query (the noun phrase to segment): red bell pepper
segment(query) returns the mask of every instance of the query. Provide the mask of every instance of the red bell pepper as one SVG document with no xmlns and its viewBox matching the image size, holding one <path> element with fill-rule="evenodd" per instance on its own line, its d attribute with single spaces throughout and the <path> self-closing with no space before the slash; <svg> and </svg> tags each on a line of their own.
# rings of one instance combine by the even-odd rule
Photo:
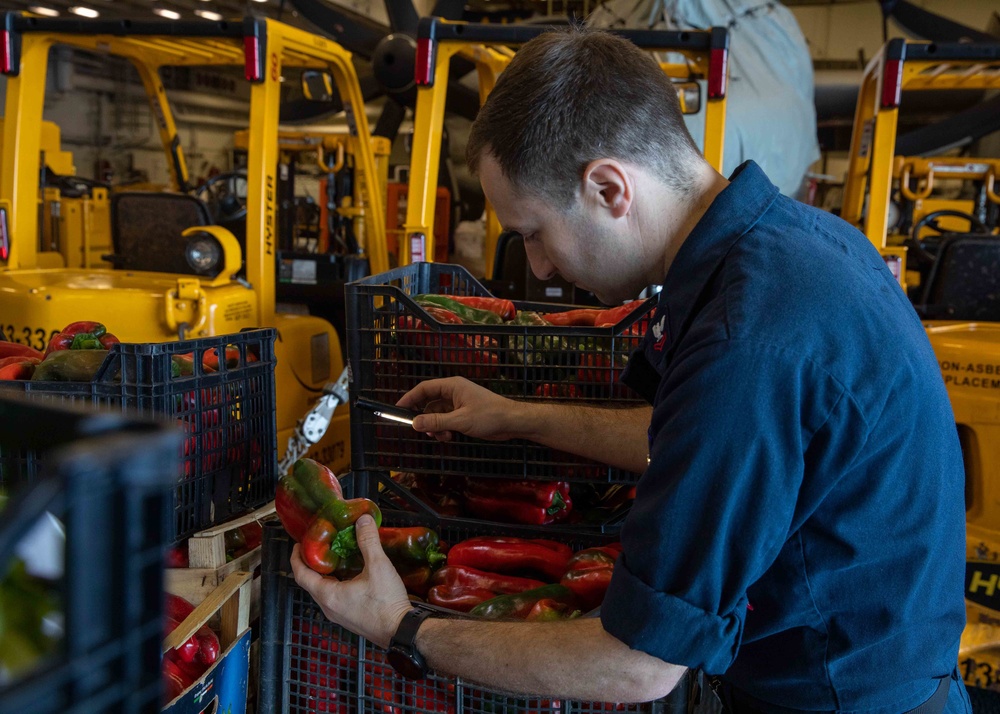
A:
<svg viewBox="0 0 1000 714">
<path fill-rule="evenodd" d="M 384 664 L 384 656 L 378 651 L 371 651 L 371 657 L 374 662 L 365 665 L 364 683 L 366 692 L 374 701 L 372 711 L 382 714 L 404 714 L 403 701 L 403 679 L 396 675 L 394 671 L 388 664 Z"/>
<path fill-rule="evenodd" d="M 567 564 L 567 571 L 559 582 L 573 592 L 584 609 L 591 610 L 600 605 L 610 584 L 616 559 L 620 553 L 620 547 L 606 546 L 581 550 L 572 557 Z"/>
<path fill-rule="evenodd" d="M 405 683 L 406 704 L 412 707 L 412 711 L 424 714 L 455 714 L 457 707 L 455 687 L 453 683 L 429 679 Z"/>
<path fill-rule="evenodd" d="M 328 623 L 322 626 L 308 618 L 292 617 L 290 640 L 291 667 L 289 673 L 292 685 L 289 689 L 290 704 L 293 709 L 315 713 L 350 714 L 352 710 L 349 701 L 347 680 L 353 680 L 358 664 L 357 646 L 326 630 L 335 626 Z"/>
<path fill-rule="evenodd" d="M 185 568 L 189 567 L 189 554 L 188 541 L 184 542 L 174 546 L 169 547 L 166 552 L 165 563 L 165 568 Z"/>
<path fill-rule="evenodd" d="M 477 517 L 500 521 L 536 525 L 544 525 L 564 520 L 573 509 L 567 481 L 519 481 L 496 479 L 468 479 L 464 499 L 467 510 Z"/>
<path fill-rule="evenodd" d="M 528 572 L 541 574 L 551 582 L 557 582 L 566 571 L 566 565 L 572 555 L 572 550 L 564 544 L 542 539 L 526 539 L 511 537 L 478 536 L 453 545 L 448 554 L 448 565 L 464 565 L 489 572 L 514 574 Z"/>
<path fill-rule="evenodd" d="M 170 650 L 164 654 L 164 658 L 170 658 L 186 676 L 191 683 L 199 678 L 219 657 L 221 648 L 218 636 L 206 625 L 202 625 L 194 635 L 180 645 Z M 170 633 L 181 623 L 169 617 L 166 620 L 166 634 Z"/>
<path fill-rule="evenodd" d="M 169 657 L 164 657 L 161 662 L 161 673 L 163 684 L 164 693 L 162 703 L 164 706 L 184 692 L 197 678 L 191 679 L 182 670 L 175 660 Z"/>
<path fill-rule="evenodd" d="M 51 338 L 46 348 L 45 355 L 58 351 L 73 349 L 94 349 L 109 350 L 112 345 L 120 343 L 118 338 L 107 332 L 106 327 L 101 323 L 92 321 L 73 322 Z"/>
<path fill-rule="evenodd" d="M 36 357 L 24 356 L 9 356 L 11 357 L 0 358 L 0 380 L 30 380 L 35 370 L 36 365 L 40 363 L 40 359 Z"/>
<path fill-rule="evenodd" d="M 164 614 L 166 618 L 171 619 L 179 623 L 181 622 L 194 611 L 195 606 L 185 599 L 171 593 L 165 593 L 165 597 Z M 164 633 L 165 637 L 177 626 L 174 626 Z"/>
<path fill-rule="evenodd" d="M 470 614 L 488 619 L 525 619 L 532 611 L 538 602 L 544 600 L 554 601 L 557 605 L 551 605 L 542 609 L 550 610 L 556 606 L 561 605 L 565 606 L 567 612 L 572 612 L 575 603 L 574 596 L 568 588 L 558 584 L 550 584 L 542 587 L 519 593 L 499 596 L 482 603 L 471 610 Z"/>
<path fill-rule="evenodd" d="M 0 359 L 12 357 L 20 357 L 35 358 L 40 360 L 44 357 L 43 353 L 29 346 L 6 340 L 0 340 Z"/>
<path fill-rule="evenodd" d="M 422 358 L 426 361 L 448 364 L 462 364 L 485 365 L 492 371 L 500 362 L 496 352 L 498 345 L 496 339 L 486 335 L 462 333 L 445 333 L 430 329 L 421 319 L 408 315 L 401 315 L 398 324 L 398 334 L 400 343 L 421 349 Z M 437 318 L 440 313 L 436 312 L 431 315 Z"/>
<path fill-rule="evenodd" d="M 574 383 L 569 382 L 542 383 L 536 387 L 534 392 L 535 396 L 546 398 L 577 399 L 582 396 L 580 391 Z"/>
</svg>

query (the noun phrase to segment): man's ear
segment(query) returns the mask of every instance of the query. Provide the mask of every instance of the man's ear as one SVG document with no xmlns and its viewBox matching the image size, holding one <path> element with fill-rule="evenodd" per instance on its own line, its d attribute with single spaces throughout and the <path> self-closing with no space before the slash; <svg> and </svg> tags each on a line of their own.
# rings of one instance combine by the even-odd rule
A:
<svg viewBox="0 0 1000 714">
<path fill-rule="evenodd" d="M 632 178 L 621 163 L 612 159 L 596 159 L 586 166 L 582 179 L 582 191 L 585 202 L 594 201 L 597 205 L 611 210 L 613 218 L 621 218 L 626 215 L 634 198 L 635 185 Z"/>
</svg>

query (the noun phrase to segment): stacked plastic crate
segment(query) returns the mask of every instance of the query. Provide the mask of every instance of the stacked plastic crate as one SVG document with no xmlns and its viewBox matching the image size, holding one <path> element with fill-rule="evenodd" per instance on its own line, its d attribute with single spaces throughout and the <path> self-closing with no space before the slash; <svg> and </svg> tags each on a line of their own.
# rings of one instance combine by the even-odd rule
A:
<svg viewBox="0 0 1000 714">
<path fill-rule="evenodd" d="M 635 304 L 610 326 L 555 327 L 532 314 L 566 309 L 555 305 L 518 302 L 515 319 L 472 324 L 440 320 L 423 295 L 490 297 L 485 288 L 460 266 L 419 263 L 348 285 L 348 345 L 352 375 L 352 395 L 391 404 L 424 379 L 461 375 L 504 395 L 520 399 L 551 399 L 608 406 L 639 406 L 639 398 L 619 382 L 630 353 L 640 344 L 656 299 Z M 378 499 L 387 526 L 426 525 L 438 531 L 442 539 L 453 545 L 471 537 L 496 535 L 559 540 L 575 551 L 615 541 L 625 509 L 602 507 L 596 496 L 628 490 L 638 475 L 524 441 L 490 442 L 457 435 L 451 442 L 440 442 L 352 405 L 352 474 L 344 480 L 346 490 Z M 276 711 L 292 714 L 321 711 L 423 714 L 632 711 L 655 712 L 679 710 L 687 706 L 686 687 L 663 700 L 641 705 L 515 697 L 452 677 L 433 676 L 417 684 L 401 678 L 386 664 L 382 650 L 328 622 L 309 596 L 287 576 L 287 563 L 292 544 L 279 528 L 266 529 L 263 571 L 261 702 Z M 459 513 L 443 507 L 418 486 L 431 480 L 464 482 L 471 477 L 484 488 L 512 481 L 568 484 L 579 506 L 551 525 L 503 522 L 484 513 Z"/>
<path fill-rule="evenodd" d="M 136 714 L 158 710 L 161 690 L 160 649 L 162 638 L 162 553 L 174 520 L 170 488 L 176 477 L 180 436 L 161 425 L 87 413 L 0 395 L 0 493 L 10 497 L 0 516 L 0 684 L 0 712 L 23 714 L 105 713 Z M 38 527 L 56 517 L 64 534 L 62 546 L 42 547 Z"/>
<path fill-rule="evenodd" d="M 106 413 L 129 413 L 165 421 L 183 430 L 174 493 L 174 518 L 169 539 L 174 542 L 272 501 L 277 480 L 274 369 L 274 328 L 168 343 L 113 345 L 92 382 L 0 381 L 0 393 L 20 393 L 29 398 L 95 408 Z M 25 477 L 30 479 L 42 464 L 34 458 L 25 464 Z M 6 476 L 0 473 L 0 487 Z"/>
</svg>

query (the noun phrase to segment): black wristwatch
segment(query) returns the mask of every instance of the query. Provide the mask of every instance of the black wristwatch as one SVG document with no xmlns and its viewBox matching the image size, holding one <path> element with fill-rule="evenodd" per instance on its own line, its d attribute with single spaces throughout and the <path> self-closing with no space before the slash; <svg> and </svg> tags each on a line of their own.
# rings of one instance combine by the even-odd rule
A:
<svg viewBox="0 0 1000 714">
<path fill-rule="evenodd" d="M 428 670 L 426 661 L 415 646 L 415 639 L 420 626 L 425 619 L 431 615 L 433 611 L 413 609 L 405 615 L 391 640 L 387 655 L 387 661 L 397 673 L 408 679 L 422 679 L 426 677 Z"/>
</svg>

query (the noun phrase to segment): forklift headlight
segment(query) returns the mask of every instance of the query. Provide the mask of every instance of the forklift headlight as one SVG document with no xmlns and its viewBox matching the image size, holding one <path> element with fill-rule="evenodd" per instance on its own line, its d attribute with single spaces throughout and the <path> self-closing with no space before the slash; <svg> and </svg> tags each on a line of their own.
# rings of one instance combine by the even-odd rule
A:
<svg viewBox="0 0 1000 714">
<path fill-rule="evenodd" d="M 188 241 L 185 248 L 185 257 L 189 265 L 197 274 L 215 276 L 222 267 L 224 257 L 222 245 L 216 238 L 206 233 L 200 233 L 192 236 Z"/>
</svg>

